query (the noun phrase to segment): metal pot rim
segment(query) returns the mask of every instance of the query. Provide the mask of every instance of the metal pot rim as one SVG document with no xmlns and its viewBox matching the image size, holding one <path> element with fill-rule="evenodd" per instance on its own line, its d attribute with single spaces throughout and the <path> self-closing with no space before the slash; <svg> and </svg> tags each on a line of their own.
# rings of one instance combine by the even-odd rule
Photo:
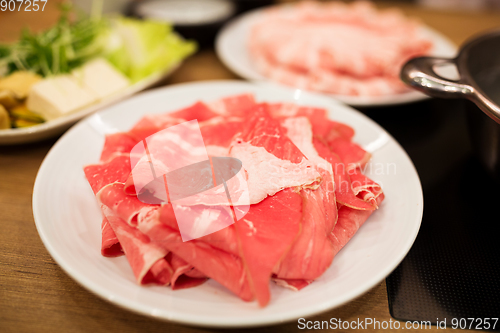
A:
<svg viewBox="0 0 500 333">
<path fill-rule="evenodd" d="M 477 34 L 469 38 L 464 42 L 460 48 L 455 60 L 456 65 L 459 72 L 461 76 L 461 81 L 467 82 L 468 84 L 473 85 L 475 89 L 480 91 L 483 95 L 487 96 L 480 88 L 475 81 L 469 71 L 467 64 L 469 58 L 469 54 L 472 49 L 483 42 L 490 39 L 495 38 L 500 38 L 500 29 L 496 29 L 486 33 Z"/>
<path fill-rule="evenodd" d="M 451 59 L 435 57 L 420 57 L 409 60 L 403 67 L 400 75 L 402 80 L 413 88 L 431 96 L 446 98 L 466 98 L 472 101 L 486 114 L 495 121 L 500 124 L 500 106 L 493 102 L 478 85 L 471 75 L 467 65 L 469 57 L 470 51 L 479 44 L 489 39 L 496 38 L 500 38 L 500 29 L 497 29 L 484 33 L 476 35 L 468 39 L 460 48 L 456 57 Z M 461 78 L 456 81 L 444 78 L 439 75 L 434 71 L 433 67 L 440 64 L 451 64 L 455 65 Z"/>
</svg>

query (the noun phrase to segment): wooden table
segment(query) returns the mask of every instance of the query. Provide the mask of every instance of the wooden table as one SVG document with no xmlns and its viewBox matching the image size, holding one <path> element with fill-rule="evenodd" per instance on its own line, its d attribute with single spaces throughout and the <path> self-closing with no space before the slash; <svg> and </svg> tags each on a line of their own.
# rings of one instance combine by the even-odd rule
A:
<svg viewBox="0 0 500 333">
<path fill-rule="evenodd" d="M 37 171 L 45 155 L 58 138 L 42 142 L 20 146 L 0 147 L 0 332 L 152 332 L 192 332 L 205 330 L 155 320 L 120 309 L 95 296 L 80 286 L 61 270 L 45 249 L 38 235 L 34 224 L 31 207 L 32 190 Z M 418 17 L 428 25 L 440 31 L 458 45 L 473 34 L 500 25 L 500 12 L 479 13 L 449 12 L 434 11 L 409 5 L 401 5 L 402 10 L 409 15 Z M 334 317 L 345 321 L 371 317 L 381 321 L 391 319 L 388 308 L 385 285 L 384 281 L 362 296 L 343 306 L 307 320 L 328 320 Z M 171 84 L 192 81 L 218 79 L 238 79 L 235 75 L 222 65 L 212 50 L 205 50 L 191 57 L 165 84 Z M 27 25 L 36 30 L 50 26 L 57 18 L 54 1 L 49 1 L 44 13 L 0 12 L 0 41 L 15 40 L 21 28 Z M 263 331 L 297 331 L 297 322 L 259 329 Z M 385 7 L 390 4 L 383 3 L 379 6 Z"/>
</svg>

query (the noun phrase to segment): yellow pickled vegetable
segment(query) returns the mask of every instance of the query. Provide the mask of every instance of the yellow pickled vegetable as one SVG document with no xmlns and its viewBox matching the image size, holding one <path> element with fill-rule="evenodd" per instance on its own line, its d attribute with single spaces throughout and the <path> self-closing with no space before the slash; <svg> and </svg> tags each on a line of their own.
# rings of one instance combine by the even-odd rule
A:
<svg viewBox="0 0 500 333">
<path fill-rule="evenodd" d="M 12 92 L 7 90 L 2 90 L 4 91 L 0 91 L 0 105 L 2 105 L 6 108 L 11 108 L 19 104 L 19 102 L 15 97 L 15 96 Z"/>
<path fill-rule="evenodd" d="M 3 129 L 7 129 L 11 127 L 9 114 L 5 108 L 1 105 L 0 106 L 0 130 Z"/>
<path fill-rule="evenodd" d="M 31 72 L 27 71 L 17 71 L 4 78 L 0 78 L 0 91 L 10 91 L 16 98 L 21 100 L 26 98 L 32 86 L 36 83 L 41 80 L 41 76 Z"/>
<path fill-rule="evenodd" d="M 28 110 L 26 106 L 26 104 L 23 104 L 18 106 L 11 109 L 10 112 L 11 116 L 13 116 L 17 120 L 21 120 L 33 123 L 40 123 L 44 122 L 44 118 L 42 117 L 38 114 Z"/>
<path fill-rule="evenodd" d="M 17 128 L 21 128 L 28 127 L 40 124 L 39 122 L 34 122 L 22 119 L 15 119 L 14 122 L 14 127 Z"/>
</svg>

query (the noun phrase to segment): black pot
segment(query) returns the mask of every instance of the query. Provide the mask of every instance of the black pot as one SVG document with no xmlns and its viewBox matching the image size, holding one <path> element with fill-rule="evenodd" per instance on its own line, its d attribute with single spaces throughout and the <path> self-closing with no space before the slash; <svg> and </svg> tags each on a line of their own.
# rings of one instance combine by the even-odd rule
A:
<svg viewBox="0 0 500 333">
<path fill-rule="evenodd" d="M 412 59 L 406 63 L 401 72 L 401 79 L 407 84 L 414 88 L 431 96 L 447 98 L 466 98 L 475 104 L 469 103 L 468 120 L 469 130 L 473 146 L 479 158 L 483 164 L 493 175 L 496 179 L 500 180 L 500 29 L 472 39 L 465 43 L 461 48 L 457 57 L 453 59 L 430 57 L 421 57 Z M 456 66 L 461 79 L 454 81 L 442 77 L 435 72 L 434 68 L 444 64 L 452 64 Z"/>
</svg>

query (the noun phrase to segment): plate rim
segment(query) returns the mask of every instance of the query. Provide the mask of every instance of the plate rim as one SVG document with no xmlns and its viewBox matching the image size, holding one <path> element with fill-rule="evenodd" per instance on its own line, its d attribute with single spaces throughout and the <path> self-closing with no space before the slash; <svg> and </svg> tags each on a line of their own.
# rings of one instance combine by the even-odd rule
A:
<svg viewBox="0 0 500 333">
<path fill-rule="evenodd" d="M 234 28 L 248 20 L 254 19 L 254 16 L 262 15 L 264 11 L 271 8 L 284 7 L 291 6 L 286 3 L 266 6 L 248 11 L 231 19 L 218 31 L 215 41 L 215 52 L 222 63 L 232 72 L 243 79 L 255 82 L 265 82 L 275 84 L 280 86 L 284 85 L 266 78 L 255 70 L 255 75 L 247 75 L 246 71 L 235 65 L 228 55 L 224 51 L 223 45 L 225 41 Z M 361 96 L 361 98 L 356 98 L 359 96 L 344 95 L 324 93 L 316 91 L 307 90 L 307 92 L 323 95 L 336 100 L 353 107 L 375 108 L 378 107 L 402 105 L 422 101 L 431 98 L 431 97 L 420 92 L 412 90 L 405 93 L 383 96 Z M 459 52 L 457 45 L 451 41 L 448 37 L 435 29 L 421 22 L 419 27 L 427 33 L 433 36 L 446 46 L 450 50 L 454 49 L 455 55 Z M 390 100 L 390 96 L 407 97 L 402 100 Z M 375 99 L 375 102 L 363 101 L 366 98 L 370 98 Z"/>
<path fill-rule="evenodd" d="M 161 315 L 156 316 L 151 313 L 152 308 L 121 296 L 111 295 L 105 288 L 93 282 L 84 276 L 78 274 L 76 270 L 62 258 L 53 246 L 44 230 L 43 224 L 40 220 L 40 211 L 39 197 L 41 178 L 46 169 L 50 167 L 47 163 L 57 151 L 67 138 L 84 126 L 89 125 L 88 120 L 96 115 L 90 115 L 81 120 L 59 138 L 47 154 L 41 164 L 36 176 L 32 198 L 32 203 L 34 220 L 37 231 L 45 247 L 59 267 L 75 281 L 87 290 L 114 305 L 148 317 L 191 326 L 201 327 L 224 328 L 258 327 L 289 322 L 301 317 L 312 316 L 343 305 L 363 295 L 379 283 L 393 271 L 405 257 L 411 248 L 418 234 L 421 224 L 423 213 L 423 193 L 419 176 L 413 163 L 406 152 L 397 141 L 378 124 L 367 116 L 347 105 L 348 110 L 360 116 L 383 133 L 387 134 L 392 142 L 403 154 L 409 163 L 414 174 L 418 192 L 416 193 L 417 205 L 419 206 L 418 213 L 414 218 L 417 222 L 411 231 L 413 236 L 405 242 L 405 250 L 400 252 L 397 259 L 384 270 L 373 276 L 370 283 L 345 296 L 341 302 L 334 302 L 324 301 L 310 309 L 295 311 L 300 312 L 299 317 L 294 313 L 277 318 L 277 314 L 253 323 L 249 320 L 242 323 L 233 321 L 229 318 L 224 322 L 220 322 L 209 319 L 194 321 L 192 316 L 175 314 L 171 316 Z M 249 87 L 259 86 L 259 84 L 235 80 L 216 80 L 212 81 L 200 81 L 176 84 L 149 90 L 140 94 L 135 95 L 132 99 L 144 97 L 144 95 L 161 93 L 162 91 L 193 86 L 217 84 L 240 84 Z M 346 105 L 333 100 L 328 100 L 328 103 Z M 326 100 L 324 96 L 305 92 L 308 95 L 314 95 Z M 110 111 L 104 108 L 98 113 L 105 113 Z M 131 99 L 128 99 L 120 103 L 129 103 Z M 291 89 L 279 87 L 281 89 L 289 90 Z M 114 108 L 120 105 L 118 104 L 112 107 Z"/>
</svg>

